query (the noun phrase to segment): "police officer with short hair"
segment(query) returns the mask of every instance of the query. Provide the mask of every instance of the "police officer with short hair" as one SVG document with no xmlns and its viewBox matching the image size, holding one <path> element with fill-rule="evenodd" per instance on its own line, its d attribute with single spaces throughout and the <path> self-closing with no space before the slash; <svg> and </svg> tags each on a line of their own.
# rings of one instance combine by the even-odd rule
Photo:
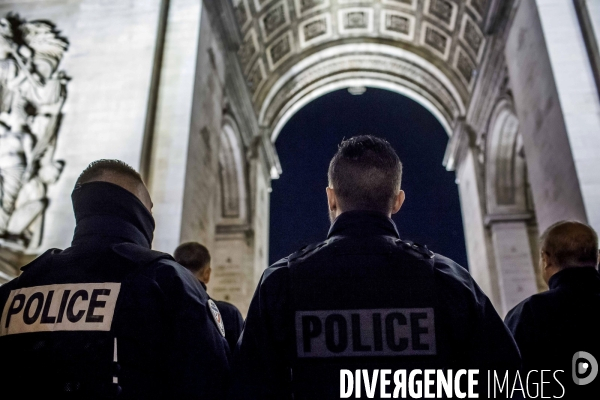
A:
<svg viewBox="0 0 600 400">
<path fill-rule="evenodd" d="M 178 246 L 173 255 L 177 262 L 192 272 L 206 291 L 210 279 L 212 270 L 210 253 L 205 246 L 197 242 L 186 242 Z M 225 301 L 211 300 L 218 309 L 222 317 L 225 332 L 225 336 L 231 350 L 235 348 L 243 327 L 243 318 L 238 308 L 234 305 Z"/>
<path fill-rule="evenodd" d="M 402 165 L 394 150 L 387 141 L 371 136 L 357 136 L 342 142 L 329 167 L 327 195 L 332 224 L 326 240 L 309 246 L 277 262 L 265 271 L 253 298 L 234 360 L 234 385 L 231 397 L 237 399 L 334 399 L 340 397 L 340 370 L 407 369 L 456 369 L 481 368 L 480 382 L 484 380 L 485 369 L 518 369 L 521 361 L 514 341 L 490 302 L 466 270 L 447 258 L 430 252 L 426 247 L 401 240 L 391 215 L 399 211 L 406 196 L 400 188 Z"/>
<path fill-rule="evenodd" d="M 72 195 L 76 225 L 71 247 L 64 250 L 51 249 L 23 268 L 21 276 L 0 287 L 0 356 L 4 365 L 0 378 L 2 391 L 11 390 L 23 398 L 126 399 L 220 399 L 226 389 L 229 372 L 227 343 L 217 327 L 218 314 L 213 315 L 207 305 L 208 296 L 191 273 L 178 264 L 167 254 L 151 250 L 154 227 L 149 194 L 139 174 L 125 163 L 115 160 L 101 160 L 93 163 L 80 175 Z"/>
<path fill-rule="evenodd" d="M 600 379 L 598 368 L 600 360 L 600 347 L 598 321 L 600 314 L 600 275 L 597 269 L 599 260 L 598 251 L 598 237 L 594 229 L 586 224 L 576 221 L 559 221 L 546 229 L 540 238 L 540 271 L 550 290 L 529 297 L 513 308 L 507 315 L 505 321 L 514 336 L 522 355 L 523 364 L 525 371 L 562 370 L 558 375 L 560 385 L 550 378 L 551 384 L 545 391 L 549 395 L 560 397 L 562 392 L 566 398 L 592 398 L 591 394 L 597 397 L 600 392 Z M 575 378 L 580 379 L 576 385 Z"/>
</svg>

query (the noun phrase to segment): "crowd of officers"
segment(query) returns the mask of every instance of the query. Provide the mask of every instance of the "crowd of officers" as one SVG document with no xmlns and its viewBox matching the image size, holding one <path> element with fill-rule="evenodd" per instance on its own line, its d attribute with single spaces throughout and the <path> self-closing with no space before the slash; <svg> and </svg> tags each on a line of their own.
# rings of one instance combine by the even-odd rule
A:
<svg viewBox="0 0 600 400">
<path fill-rule="evenodd" d="M 203 245 L 193 242 L 181 244 L 172 255 L 151 250 L 154 228 L 151 198 L 138 172 L 118 160 L 96 160 L 80 175 L 72 194 L 76 226 L 71 247 L 64 250 L 50 249 L 24 268 L 20 276 L 0 287 L 0 358 L 4 366 L 0 375 L 2 398 L 153 399 L 335 399 L 340 397 L 340 370 L 417 369 L 503 371 L 562 370 L 568 398 L 579 388 L 570 377 L 574 354 L 581 351 L 600 359 L 597 322 L 600 310 L 600 276 L 598 272 L 598 237 L 592 228 L 578 221 L 561 221 L 548 228 L 540 238 L 540 267 L 549 290 L 528 298 L 513 309 L 503 321 L 466 269 L 420 245 L 401 239 L 391 216 L 400 210 L 406 195 L 401 189 L 402 163 L 387 141 L 371 136 L 359 136 L 343 141 L 329 166 L 326 194 L 331 226 L 325 241 L 305 247 L 272 265 L 263 273 L 244 323 L 239 310 L 229 303 L 211 300 L 205 289 L 210 279 L 210 254 Z"/>
</svg>

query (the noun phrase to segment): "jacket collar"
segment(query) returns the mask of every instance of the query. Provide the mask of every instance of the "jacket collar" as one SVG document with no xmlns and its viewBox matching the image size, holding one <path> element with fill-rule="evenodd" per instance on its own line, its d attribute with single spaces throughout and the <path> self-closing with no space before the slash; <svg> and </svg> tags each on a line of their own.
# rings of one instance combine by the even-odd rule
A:
<svg viewBox="0 0 600 400">
<path fill-rule="evenodd" d="M 72 194 L 72 198 L 76 224 L 72 246 L 83 245 L 99 246 L 120 243 L 134 243 L 149 249 L 152 242 L 155 223 L 151 214 L 136 196 L 120 186 L 105 182 L 91 182 L 76 187 Z"/>
<path fill-rule="evenodd" d="M 378 235 L 400 237 L 396 226 L 392 219 L 381 213 L 372 211 L 349 211 L 341 214 L 333 223 L 328 234 L 328 238 L 335 236 L 374 236 Z"/>
<path fill-rule="evenodd" d="M 600 290 L 600 275 L 595 267 L 573 267 L 569 268 L 566 268 L 555 274 L 549 279 L 549 287 L 551 290 L 568 287 L 569 288 L 581 289 L 590 288 L 596 288 Z"/>
</svg>

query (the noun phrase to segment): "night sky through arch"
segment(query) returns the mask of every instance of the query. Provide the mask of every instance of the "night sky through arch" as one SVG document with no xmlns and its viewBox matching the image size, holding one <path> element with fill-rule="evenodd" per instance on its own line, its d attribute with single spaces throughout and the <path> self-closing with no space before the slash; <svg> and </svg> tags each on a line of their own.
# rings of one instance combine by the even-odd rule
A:
<svg viewBox="0 0 600 400">
<path fill-rule="evenodd" d="M 467 267 L 466 253 L 459 198 L 454 172 L 447 172 L 442 164 L 448 137 L 442 126 L 430 112 L 409 98 L 389 91 L 369 88 L 363 95 L 353 96 L 346 90 L 335 91 L 311 102 L 294 115 L 281 132 L 275 144 L 281 161 L 283 173 L 280 179 L 272 181 L 270 228 L 270 264 L 288 255 L 306 244 L 325 239 L 329 226 L 325 188 L 327 184 L 327 170 L 329 162 L 342 139 L 361 134 L 370 134 L 386 138 L 396 150 L 404 166 L 402 186 L 407 196 L 404 206 L 394 218 L 402 238 L 425 244 L 432 250 L 446 256 Z"/>
</svg>

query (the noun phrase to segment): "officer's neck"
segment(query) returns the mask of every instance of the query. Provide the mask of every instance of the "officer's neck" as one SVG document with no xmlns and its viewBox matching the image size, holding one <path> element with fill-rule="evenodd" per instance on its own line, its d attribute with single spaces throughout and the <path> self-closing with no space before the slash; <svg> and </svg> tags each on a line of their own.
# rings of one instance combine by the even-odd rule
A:
<svg viewBox="0 0 600 400">
<path fill-rule="evenodd" d="M 346 213 L 361 213 L 359 212 L 372 213 L 376 211 L 374 211 L 357 208 L 355 209 L 346 209 L 342 210 L 341 208 L 337 207 L 332 213 L 334 217 L 334 219 L 337 219 L 341 214 Z M 375 213 L 380 214 L 385 216 L 388 218 L 392 218 L 392 214 L 391 211 L 387 213 L 378 211 Z"/>
<path fill-rule="evenodd" d="M 375 211 L 355 210 L 342 213 L 333 221 L 328 234 L 328 237 L 339 235 L 357 236 L 384 235 L 393 236 L 399 238 L 399 234 L 397 228 L 392 219 L 385 214 Z"/>
<path fill-rule="evenodd" d="M 142 203 L 132 194 L 126 190 L 116 185 L 103 182 L 91 182 L 77 188 L 73 193 L 73 203 L 76 219 L 76 226 L 72 246 L 88 244 L 97 246 L 121 243 L 134 243 L 147 248 L 151 246 L 154 227 L 154 221 L 150 213 Z"/>
</svg>

